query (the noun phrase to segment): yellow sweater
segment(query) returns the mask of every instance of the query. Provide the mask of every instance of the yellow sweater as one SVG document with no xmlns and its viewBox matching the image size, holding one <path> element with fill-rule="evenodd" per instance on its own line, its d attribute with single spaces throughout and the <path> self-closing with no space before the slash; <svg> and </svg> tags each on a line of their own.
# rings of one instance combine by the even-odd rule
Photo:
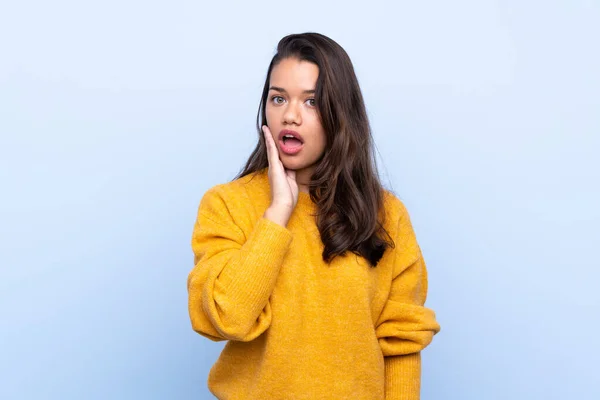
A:
<svg viewBox="0 0 600 400">
<path fill-rule="evenodd" d="M 201 199 L 191 241 L 195 265 L 188 278 L 189 312 L 193 330 L 214 341 L 229 340 L 210 372 L 207 380 L 210 391 L 220 400 L 301 400 L 347 400 L 417 400 L 420 396 L 421 352 L 441 329 L 432 310 L 424 307 L 427 291 L 427 271 L 408 213 L 401 201 L 385 190 L 385 209 L 388 215 L 385 227 L 396 243 L 396 248 L 387 250 L 375 268 L 369 267 L 367 260 L 351 252 L 337 257 L 328 266 L 321 258 L 323 247 L 314 218 L 309 215 L 317 210 L 308 193 L 302 193 L 286 228 L 262 216 L 270 202 L 270 188 L 266 168 L 257 173 L 210 188 Z"/>
</svg>

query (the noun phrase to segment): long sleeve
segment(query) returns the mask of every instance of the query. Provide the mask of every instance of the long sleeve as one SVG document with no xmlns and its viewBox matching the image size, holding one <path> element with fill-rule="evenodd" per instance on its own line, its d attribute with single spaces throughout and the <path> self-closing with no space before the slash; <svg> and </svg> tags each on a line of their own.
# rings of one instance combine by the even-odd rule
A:
<svg viewBox="0 0 600 400">
<path fill-rule="evenodd" d="M 236 209 L 244 209 L 245 198 L 227 198 L 219 191 L 218 186 L 207 191 L 201 200 L 193 230 L 191 244 L 194 254 L 194 267 L 188 276 L 188 308 L 192 326 L 195 331 L 214 341 L 227 340 L 249 341 L 257 337 L 269 327 L 271 320 L 271 308 L 269 302 L 283 260 L 292 240 L 292 234 L 288 229 L 264 217 L 260 217 L 251 228 L 242 229 L 230 211 Z"/>
<path fill-rule="evenodd" d="M 395 243 L 394 272 L 389 296 L 377 324 L 376 333 L 384 356 L 385 370 L 385 400 L 418 400 L 420 396 L 421 364 L 421 350 L 430 344 L 434 335 L 440 331 L 440 326 L 436 320 L 434 311 L 424 306 L 426 300 L 428 283 L 426 266 L 409 217 L 404 205 L 400 204 L 400 215 Z"/>
</svg>

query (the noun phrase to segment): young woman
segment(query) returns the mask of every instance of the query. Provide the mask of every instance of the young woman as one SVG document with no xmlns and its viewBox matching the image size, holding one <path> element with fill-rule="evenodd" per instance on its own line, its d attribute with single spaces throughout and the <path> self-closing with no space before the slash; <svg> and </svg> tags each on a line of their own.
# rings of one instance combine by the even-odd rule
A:
<svg viewBox="0 0 600 400">
<path fill-rule="evenodd" d="M 280 42 L 268 69 L 257 120 L 258 143 L 242 171 L 232 181 L 211 187 L 202 197 L 192 235 L 195 266 L 188 277 L 189 311 L 193 330 L 214 341 L 229 340 L 209 374 L 208 387 L 218 399 L 236 400 L 243 399 L 346 399 L 361 400 L 420 399 L 421 352 L 441 329 L 432 310 L 425 307 L 428 272 L 405 206 L 395 195 L 383 188 L 377 175 L 369 124 L 359 85 L 347 53 L 334 40 L 317 33 L 287 35 Z"/>
</svg>

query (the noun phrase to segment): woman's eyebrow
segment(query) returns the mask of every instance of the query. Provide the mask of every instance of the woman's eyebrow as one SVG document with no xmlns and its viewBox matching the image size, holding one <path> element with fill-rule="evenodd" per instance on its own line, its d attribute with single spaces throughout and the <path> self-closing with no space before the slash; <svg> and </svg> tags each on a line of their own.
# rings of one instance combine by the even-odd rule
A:
<svg viewBox="0 0 600 400">
<path fill-rule="evenodd" d="M 269 90 L 273 90 L 278 91 L 283 93 L 287 93 L 287 91 L 283 88 L 275 86 L 271 86 L 269 89 Z M 315 93 L 315 90 L 313 89 L 309 90 L 304 90 L 303 93 Z"/>
</svg>

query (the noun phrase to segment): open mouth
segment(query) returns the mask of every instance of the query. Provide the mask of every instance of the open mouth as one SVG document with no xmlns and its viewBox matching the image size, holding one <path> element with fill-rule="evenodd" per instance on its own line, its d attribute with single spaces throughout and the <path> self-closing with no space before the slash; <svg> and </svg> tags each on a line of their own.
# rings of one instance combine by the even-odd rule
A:
<svg viewBox="0 0 600 400">
<path fill-rule="evenodd" d="M 288 155 L 294 155 L 300 152 L 303 147 L 303 143 L 296 138 L 284 138 L 279 141 L 280 147 L 282 153 Z"/>
<path fill-rule="evenodd" d="M 298 147 L 302 146 L 303 143 L 298 139 L 294 137 L 284 136 L 282 139 L 283 144 L 287 147 L 292 147 L 290 148 Z"/>
</svg>

